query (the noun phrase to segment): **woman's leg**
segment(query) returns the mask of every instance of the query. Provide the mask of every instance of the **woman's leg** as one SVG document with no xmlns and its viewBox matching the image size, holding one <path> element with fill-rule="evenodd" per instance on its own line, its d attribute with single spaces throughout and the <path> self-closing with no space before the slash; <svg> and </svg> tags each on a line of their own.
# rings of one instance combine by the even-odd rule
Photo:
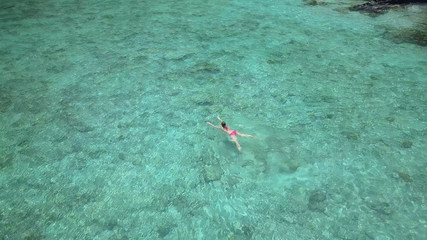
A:
<svg viewBox="0 0 427 240">
<path fill-rule="evenodd" d="M 236 146 L 239 151 L 241 151 L 242 148 L 241 147 L 237 140 L 237 137 L 233 136 L 231 136 L 231 139 L 234 143 L 235 141 Z"/>
</svg>

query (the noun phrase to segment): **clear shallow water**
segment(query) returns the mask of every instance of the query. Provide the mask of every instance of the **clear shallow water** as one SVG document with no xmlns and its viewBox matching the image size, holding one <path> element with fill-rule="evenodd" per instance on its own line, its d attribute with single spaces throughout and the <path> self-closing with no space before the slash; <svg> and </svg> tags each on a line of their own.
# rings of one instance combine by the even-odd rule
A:
<svg viewBox="0 0 427 240">
<path fill-rule="evenodd" d="M 427 55 L 425 47 L 407 43 L 396 43 L 384 37 L 383 27 L 402 13 L 390 13 L 374 19 L 354 12 L 335 11 L 333 7 L 309 7 L 298 1 L 225 1 L 128 1 L 124 4 L 113 1 L 54 1 L 17 3 L 6 0 L 0 11 L 0 152 L 0 234 L 3 239 L 331 239 L 422 239 L 427 235 L 426 180 L 426 70 Z M 238 131 L 258 136 L 260 140 L 239 138 L 243 150 L 240 154 L 225 134 L 207 125 L 206 120 L 218 124 L 217 114 Z M 411 24 L 411 19 L 402 18 L 401 25 Z"/>
</svg>

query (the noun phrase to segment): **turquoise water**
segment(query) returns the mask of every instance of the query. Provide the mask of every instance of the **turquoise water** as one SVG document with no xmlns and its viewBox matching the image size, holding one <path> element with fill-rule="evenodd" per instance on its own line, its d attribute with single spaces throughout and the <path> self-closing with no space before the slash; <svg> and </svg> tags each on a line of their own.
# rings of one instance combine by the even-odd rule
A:
<svg viewBox="0 0 427 240">
<path fill-rule="evenodd" d="M 419 24 L 417 16 L 426 9 L 415 7 L 393 11 L 375 18 L 356 12 L 344 11 L 349 3 L 329 1 L 326 6 L 308 6 L 301 1 L 279 0 L 119 1 L 1 1 L 0 11 L 0 239 L 379 239 L 425 239 L 427 235 L 427 138 L 427 52 L 425 47 L 388 38 L 385 29 Z M 239 152 L 226 134 L 206 124 L 207 120 L 219 126 L 218 115 L 233 129 L 259 138 L 238 138 L 243 150 Z"/>
</svg>

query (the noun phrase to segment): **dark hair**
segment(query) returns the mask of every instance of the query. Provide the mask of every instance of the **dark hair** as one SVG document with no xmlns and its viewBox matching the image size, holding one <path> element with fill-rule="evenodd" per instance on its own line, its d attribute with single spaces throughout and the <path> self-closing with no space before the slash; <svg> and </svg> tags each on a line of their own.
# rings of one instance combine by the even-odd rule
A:
<svg viewBox="0 0 427 240">
<path fill-rule="evenodd" d="M 221 123 L 221 126 L 224 128 L 226 128 L 226 124 L 223 120 Z"/>
</svg>

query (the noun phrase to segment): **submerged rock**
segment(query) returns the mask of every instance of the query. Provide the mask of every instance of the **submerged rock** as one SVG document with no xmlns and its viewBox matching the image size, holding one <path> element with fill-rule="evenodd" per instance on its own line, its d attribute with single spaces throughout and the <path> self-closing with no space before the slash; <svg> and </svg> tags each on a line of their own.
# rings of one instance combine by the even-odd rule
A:
<svg viewBox="0 0 427 240">
<path fill-rule="evenodd" d="M 383 35 L 386 39 L 387 38 L 396 43 L 409 43 L 416 44 L 422 46 L 427 46 L 427 18 L 425 12 L 425 8 L 419 8 L 421 12 L 413 12 L 409 14 L 420 15 L 418 22 L 413 26 L 408 28 L 394 27 L 386 27 Z M 411 4 L 417 4 L 421 6 L 421 4 L 426 4 L 427 0 L 372 0 L 365 3 L 352 6 L 348 8 L 351 11 L 358 11 L 366 13 L 371 16 L 375 17 L 387 12 L 391 9 L 403 8 L 404 7 Z M 391 25 L 396 25 L 392 23 Z"/>
<path fill-rule="evenodd" d="M 384 34 L 384 36 L 390 39 L 394 42 L 399 43 L 404 43 L 404 42 L 416 44 L 422 46 L 427 46 L 427 27 L 423 26 L 418 26 L 415 28 L 407 28 L 395 30 L 386 30 Z"/>
<path fill-rule="evenodd" d="M 12 165 L 13 159 L 13 155 L 11 154 L 3 154 L 1 155 L 0 156 L 0 170 L 4 168 L 6 168 Z"/>
<path fill-rule="evenodd" d="M 405 148 L 411 148 L 412 146 L 412 142 L 410 141 L 406 141 L 402 143 L 402 147 Z"/>
<path fill-rule="evenodd" d="M 357 140 L 359 139 L 359 135 L 357 133 L 349 132 L 350 133 L 346 133 L 346 135 L 347 139 L 352 140 Z"/>
<path fill-rule="evenodd" d="M 314 0 L 303 0 L 304 4 L 314 6 L 322 6 L 327 5 L 327 3 L 322 1 Z"/>
<path fill-rule="evenodd" d="M 367 202 L 367 206 L 371 209 L 380 214 L 386 215 L 390 215 L 394 213 L 393 208 L 389 203 L 381 201 L 369 201 L 371 202 Z"/>
<path fill-rule="evenodd" d="M 375 0 L 364 3 L 356 5 L 349 8 L 352 11 L 362 11 L 372 15 L 372 16 L 376 16 L 385 12 L 392 8 L 396 8 L 405 5 L 413 3 L 426 3 L 427 1 L 425 0 Z"/>
<path fill-rule="evenodd" d="M 402 172 L 398 171 L 400 172 L 397 172 L 399 177 L 404 181 L 406 182 L 410 182 L 412 181 L 411 177 L 408 173 Z"/>
<path fill-rule="evenodd" d="M 318 190 L 316 190 L 312 192 L 309 198 L 308 208 L 312 211 L 319 212 L 324 212 L 326 207 L 326 203 L 325 202 L 326 198 L 326 194 L 324 191 Z"/>
<path fill-rule="evenodd" d="M 223 173 L 223 170 L 218 166 L 205 166 L 203 175 L 205 182 L 210 182 L 220 180 Z"/>
<path fill-rule="evenodd" d="M 0 88 L 0 113 L 6 112 L 8 109 L 12 104 L 12 98 L 11 94 L 4 89 L 2 88 Z"/>
</svg>

